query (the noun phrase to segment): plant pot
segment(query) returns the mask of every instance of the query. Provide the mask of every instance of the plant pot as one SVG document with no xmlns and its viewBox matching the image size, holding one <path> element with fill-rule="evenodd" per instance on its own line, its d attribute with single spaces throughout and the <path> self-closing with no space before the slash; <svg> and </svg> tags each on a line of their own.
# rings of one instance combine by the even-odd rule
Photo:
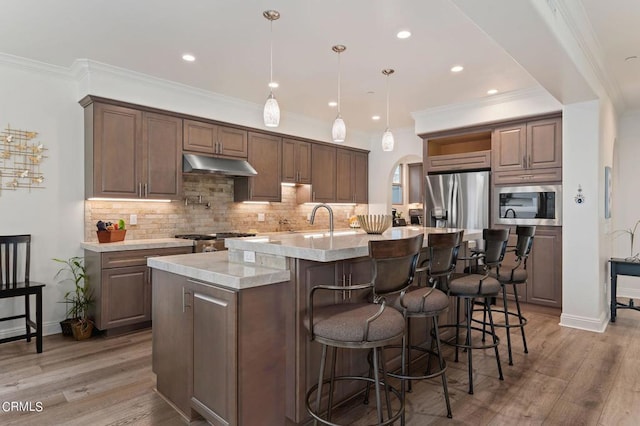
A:
<svg viewBox="0 0 640 426">
<path fill-rule="evenodd" d="M 63 336 L 72 336 L 73 334 L 72 327 L 71 327 L 73 323 L 77 321 L 77 319 L 69 318 L 66 319 L 60 322 L 60 326 L 62 331 Z"/>
<path fill-rule="evenodd" d="M 76 340 L 84 340 L 90 338 L 94 327 L 92 322 L 82 322 L 79 321 L 72 323 L 71 327 L 73 335 Z"/>
</svg>

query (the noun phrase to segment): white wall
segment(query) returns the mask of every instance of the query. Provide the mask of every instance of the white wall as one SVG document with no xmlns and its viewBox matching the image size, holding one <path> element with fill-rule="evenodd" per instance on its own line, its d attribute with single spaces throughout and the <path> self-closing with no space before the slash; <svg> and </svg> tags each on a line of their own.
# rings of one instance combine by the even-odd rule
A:
<svg viewBox="0 0 640 426">
<path fill-rule="evenodd" d="M 632 229 L 640 219 L 640 200 L 639 191 L 640 171 L 638 167 L 638 158 L 640 158 L 640 110 L 626 112 L 620 117 L 619 130 L 613 163 L 613 201 L 611 230 L 612 234 L 612 256 L 624 258 L 630 256 L 630 239 L 628 234 L 618 231 L 625 229 Z M 640 283 L 637 278 L 620 276 L 618 280 L 618 296 L 640 298 Z M 640 252 L 640 225 L 635 238 L 633 254 Z"/>
<path fill-rule="evenodd" d="M 382 151 L 381 142 L 382 134 L 371 137 L 369 148 L 371 151 L 369 157 L 369 214 L 391 214 L 391 190 L 392 174 L 395 167 L 400 161 L 406 158 L 413 159 L 419 161 L 422 157 L 422 139 L 417 136 L 410 127 L 403 129 L 393 130 L 395 143 L 394 150 L 390 152 L 386 152 Z"/>
<path fill-rule="evenodd" d="M 563 275 L 563 311 L 560 324 L 578 328 L 601 331 L 606 327 L 605 316 L 601 301 L 604 287 L 600 285 L 600 272 L 599 248 L 600 234 L 599 223 L 600 149 L 599 145 L 600 133 L 600 106 L 598 100 L 576 104 L 566 105 L 563 111 Z M 580 186 L 585 201 L 581 204 L 574 202 Z"/>
<path fill-rule="evenodd" d="M 0 56 L 0 121 L 3 131 L 9 123 L 12 128 L 37 131 L 39 135 L 35 140 L 43 143 L 48 150 L 44 153 L 48 158 L 42 159 L 41 168 L 45 178 L 43 189 L 10 191 L 3 188 L 0 192 L 0 234 L 32 234 L 31 280 L 45 283 L 44 296 L 44 321 L 46 334 L 59 332 L 58 321 L 64 318 L 65 305 L 58 303 L 65 291 L 72 287 L 57 285 L 53 277 L 60 266 L 51 260 L 55 257 L 64 258 L 82 254 L 79 245 L 84 233 L 83 214 L 84 176 L 82 107 L 77 103 L 75 83 L 64 70 L 35 63 L 17 61 L 10 57 Z M 5 299 L 0 304 L 2 315 L 20 314 L 24 311 L 22 302 L 18 303 Z M 15 333 L 15 328 L 23 322 L 14 321 L 0 324 L 0 338 Z M 24 332 L 24 326 L 20 325 L 19 331 Z"/>
</svg>

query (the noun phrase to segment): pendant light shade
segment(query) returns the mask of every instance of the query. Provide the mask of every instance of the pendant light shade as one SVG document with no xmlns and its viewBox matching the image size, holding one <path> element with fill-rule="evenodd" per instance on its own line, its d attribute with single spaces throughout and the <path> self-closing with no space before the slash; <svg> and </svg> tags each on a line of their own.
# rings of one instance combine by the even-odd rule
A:
<svg viewBox="0 0 640 426">
<path fill-rule="evenodd" d="M 279 19 L 280 13 L 274 10 L 268 10 L 263 12 L 263 16 L 270 21 L 271 30 L 270 53 L 270 77 L 269 86 L 271 89 L 265 104 L 263 114 L 264 125 L 267 127 L 278 127 L 280 119 L 280 110 L 279 105 L 273 93 L 273 87 L 276 87 L 273 81 L 273 40 L 272 33 L 273 21 Z"/>
<path fill-rule="evenodd" d="M 394 138 L 392 133 L 389 127 L 389 76 L 394 73 L 394 69 L 385 69 L 381 71 L 386 77 L 386 86 L 387 91 L 386 100 L 386 117 L 387 115 L 386 129 L 383 135 L 382 140 L 382 149 L 387 152 L 393 151 L 394 147 Z"/>
<path fill-rule="evenodd" d="M 394 138 L 392 132 L 387 128 L 383 135 L 382 140 L 382 147 L 383 151 L 393 151 L 394 147 Z"/>
<path fill-rule="evenodd" d="M 333 124 L 332 129 L 332 140 L 335 142 L 344 142 L 346 135 L 346 127 L 344 121 L 340 115 L 338 115 Z"/>
<path fill-rule="evenodd" d="M 345 141 L 346 137 L 346 126 L 341 116 L 341 104 L 340 100 L 341 78 L 340 58 L 340 54 L 346 50 L 346 46 L 342 45 L 336 45 L 331 48 L 334 52 L 338 53 L 338 87 L 337 108 L 338 112 L 335 120 L 332 127 L 332 140 L 337 143 Z"/>
<path fill-rule="evenodd" d="M 265 104 L 263 114 L 264 123 L 266 127 L 278 127 L 280 119 L 280 111 L 278 103 L 273 94 L 273 92 L 271 92 Z"/>
</svg>

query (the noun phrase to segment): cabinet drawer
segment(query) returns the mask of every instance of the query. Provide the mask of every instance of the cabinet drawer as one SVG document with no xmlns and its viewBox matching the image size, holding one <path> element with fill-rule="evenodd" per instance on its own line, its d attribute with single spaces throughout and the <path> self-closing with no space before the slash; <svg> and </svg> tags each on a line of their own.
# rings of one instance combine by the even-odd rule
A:
<svg viewBox="0 0 640 426">
<path fill-rule="evenodd" d="M 147 262 L 147 258 L 157 256 L 162 256 L 192 253 L 194 248 L 190 247 L 172 247 L 174 248 L 151 249 L 110 252 L 103 252 L 101 260 L 103 269 L 133 266 L 146 266 Z"/>
<path fill-rule="evenodd" d="M 426 164 L 428 173 L 435 172 L 441 172 L 459 170 L 487 169 L 491 167 L 491 151 L 480 151 L 456 154 L 440 155 L 428 157 Z"/>
<path fill-rule="evenodd" d="M 493 172 L 493 184 L 497 185 L 510 184 L 548 183 L 553 182 L 562 182 L 562 168 L 549 168 L 547 169 L 539 169 L 524 171 L 513 171 Z"/>
</svg>

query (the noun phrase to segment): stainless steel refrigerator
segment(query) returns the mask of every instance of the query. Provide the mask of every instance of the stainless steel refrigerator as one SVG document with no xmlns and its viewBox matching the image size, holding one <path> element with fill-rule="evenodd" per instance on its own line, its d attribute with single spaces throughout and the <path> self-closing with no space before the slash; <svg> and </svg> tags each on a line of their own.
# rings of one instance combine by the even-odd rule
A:
<svg viewBox="0 0 640 426">
<path fill-rule="evenodd" d="M 424 212 L 424 225 L 434 227 L 462 228 L 471 229 L 483 229 L 489 226 L 489 171 L 481 171 L 479 172 L 467 172 L 431 175 L 426 176 Z"/>
</svg>

